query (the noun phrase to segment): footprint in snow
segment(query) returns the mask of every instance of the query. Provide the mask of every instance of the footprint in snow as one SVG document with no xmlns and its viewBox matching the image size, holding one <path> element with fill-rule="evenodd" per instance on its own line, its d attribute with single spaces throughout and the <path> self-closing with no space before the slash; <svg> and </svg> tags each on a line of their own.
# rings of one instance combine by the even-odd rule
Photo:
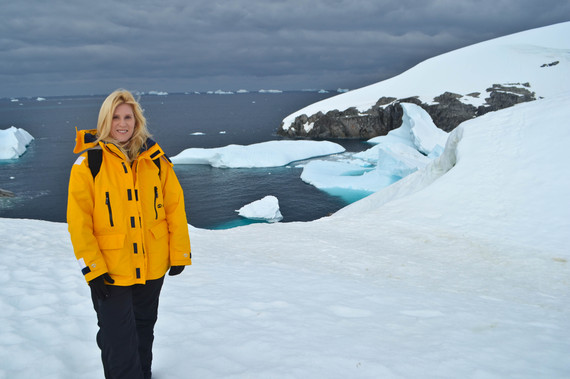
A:
<svg viewBox="0 0 570 379">
<path fill-rule="evenodd" d="M 422 318 L 429 318 L 440 317 L 444 315 L 442 312 L 435 310 L 417 310 L 413 311 L 401 311 L 400 313 L 407 316 Z"/>
<path fill-rule="evenodd" d="M 340 317 L 349 318 L 357 318 L 368 317 L 372 315 L 372 312 L 368 310 L 341 306 L 331 306 L 329 309 L 335 314 Z"/>
</svg>

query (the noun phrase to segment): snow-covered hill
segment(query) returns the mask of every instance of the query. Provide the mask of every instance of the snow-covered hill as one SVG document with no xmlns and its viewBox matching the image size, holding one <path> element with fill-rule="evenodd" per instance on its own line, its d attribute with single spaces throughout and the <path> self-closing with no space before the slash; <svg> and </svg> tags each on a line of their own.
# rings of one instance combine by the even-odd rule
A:
<svg viewBox="0 0 570 379">
<path fill-rule="evenodd" d="M 308 106 L 286 117 L 283 121 L 282 129 L 288 129 L 297 116 L 304 114 L 308 116 L 321 112 L 325 113 L 331 110 L 344 110 L 350 107 L 355 107 L 361 111 L 367 110 L 382 97 L 404 98 L 418 96 L 419 100 L 427 104 L 432 103 L 435 97 L 447 92 L 464 95 L 459 101 L 477 106 L 482 105 L 485 100 L 486 89 L 495 84 L 530 83 L 530 90 L 540 97 L 551 97 L 566 91 L 570 85 L 570 21 L 546 27 L 530 30 L 465 47 L 427 60 L 397 76 L 372 85 L 335 96 Z M 468 95 L 473 93 L 481 93 L 478 97 Z"/>
</svg>

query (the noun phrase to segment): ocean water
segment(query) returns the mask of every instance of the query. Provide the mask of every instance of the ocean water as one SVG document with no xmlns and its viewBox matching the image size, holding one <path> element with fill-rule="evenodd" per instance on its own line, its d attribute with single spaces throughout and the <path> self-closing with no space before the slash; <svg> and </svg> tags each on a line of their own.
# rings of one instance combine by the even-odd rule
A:
<svg viewBox="0 0 570 379">
<path fill-rule="evenodd" d="M 25 98 L 16 102 L 0 98 L 0 130 L 13 126 L 25 129 L 35 138 L 24 155 L 16 160 L 0 161 L 0 188 L 14 192 L 17 196 L 13 198 L 0 198 L 0 217 L 38 219 L 65 223 L 68 178 L 71 167 L 77 156 L 73 153 L 75 130 L 95 128 L 99 108 L 105 96 L 47 98 L 44 102 Z M 255 93 L 234 94 L 236 95 L 171 94 L 167 96 L 143 95 L 140 100 L 152 134 L 168 155 L 172 156 L 189 147 L 219 147 L 231 144 L 251 144 L 280 138 L 275 133 L 282 119 L 289 114 L 307 105 L 336 94 L 321 94 L 314 92 Z M 253 222 L 237 215 L 235 210 L 268 194 L 278 197 L 284 222 L 315 220 L 334 212 L 347 204 L 342 198 L 329 195 L 300 180 L 301 169 L 293 164 L 285 167 L 254 169 L 219 169 L 204 165 L 176 165 L 175 170 L 184 190 L 188 220 L 193 226 L 212 229 L 233 227 Z M 362 151 L 367 145 L 359 141 L 334 141 L 343 145 L 349 151 Z"/>
</svg>

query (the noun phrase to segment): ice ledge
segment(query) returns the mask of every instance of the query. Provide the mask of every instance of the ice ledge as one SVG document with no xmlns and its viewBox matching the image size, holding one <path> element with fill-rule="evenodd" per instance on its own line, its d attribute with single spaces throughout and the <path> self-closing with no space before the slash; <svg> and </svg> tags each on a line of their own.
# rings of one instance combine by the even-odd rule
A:
<svg viewBox="0 0 570 379">
<path fill-rule="evenodd" d="M 380 207 L 387 203 L 413 194 L 422 190 L 430 185 L 454 167 L 458 161 L 458 147 L 463 137 L 464 126 L 460 125 L 449 134 L 443 153 L 429 164 L 423 168 L 407 176 L 395 183 L 357 202 L 351 204 L 341 209 L 335 213 L 335 216 L 357 215 Z"/>
</svg>

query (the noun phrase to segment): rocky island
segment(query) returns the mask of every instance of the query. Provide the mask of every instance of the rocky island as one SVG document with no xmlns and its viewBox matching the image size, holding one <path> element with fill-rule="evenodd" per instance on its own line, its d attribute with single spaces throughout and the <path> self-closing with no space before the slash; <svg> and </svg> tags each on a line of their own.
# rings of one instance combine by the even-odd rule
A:
<svg viewBox="0 0 570 379">
<path fill-rule="evenodd" d="M 390 131 L 401 126 L 403 113 L 400 103 L 412 103 L 420 106 L 430 115 L 436 126 L 447 132 L 451 131 L 462 122 L 487 113 L 509 107 L 519 103 L 536 100 L 536 94 L 532 92 L 530 83 L 509 83 L 505 84 L 494 84 L 489 87 L 484 95 L 479 92 L 473 92 L 464 95 L 450 92 L 445 92 L 434 98 L 432 103 L 421 102 L 417 96 L 398 99 L 394 97 L 380 97 L 374 106 L 363 112 L 353 107 L 341 111 L 337 110 L 332 110 L 325 113 L 320 112 L 310 115 L 303 114 L 299 116 L 285 129 L 283 123 L 276 134 L 291 138 L 303 138 L 326 139 L 330 138 L 349 139 L 368 139 L 378 136 L 385 135 Z M 470 104 L 469 98 L 477 99 L 486 95 L 484 104 L 477 106 Z"/>
</svg>

